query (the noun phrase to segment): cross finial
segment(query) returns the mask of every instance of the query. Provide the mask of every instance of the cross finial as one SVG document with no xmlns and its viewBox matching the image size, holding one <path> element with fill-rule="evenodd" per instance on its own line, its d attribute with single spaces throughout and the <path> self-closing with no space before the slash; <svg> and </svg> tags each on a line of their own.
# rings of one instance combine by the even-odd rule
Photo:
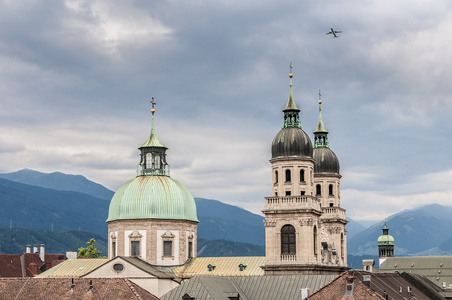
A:
<svg viewBox="0 0 452 300">
<path fill-rule="evenodd" d="M 319 100 L 321 100 L 321 93 L 320 88 L 318 93 L 319 97 Z"/>
<path fill-rule="evenodd" d="M 292 72 L 292 67 L 293 69 L 292 64 L 292 63 L 290 60 L 290 66 L 289 64 L 290 72 L 291 74 Z"/>
<path fill-rule="evenodd" d="M 150 102 L 152 105 L 151 112 L 153 116 L 155 112 L 154 106 L 156 105 L 156 103 L 154 100 L 154 97 L 152 97 Z"/>
</svg>

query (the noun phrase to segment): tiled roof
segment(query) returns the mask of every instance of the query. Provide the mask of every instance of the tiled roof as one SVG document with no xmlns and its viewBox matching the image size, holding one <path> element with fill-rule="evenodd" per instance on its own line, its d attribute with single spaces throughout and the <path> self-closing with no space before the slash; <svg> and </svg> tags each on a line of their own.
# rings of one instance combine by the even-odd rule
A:
<svg viewBox="0 0 452 300">
<path fill-rule="evenodd" d="M 300 289 L 304 288 L 308 288 L 313 292 L 334 279 L 338 275 L 295 275 L 263 276 L 246 276 L 234 277 L 212 276 L 200 275 L 202 276 L 196 276 L 184 282 L 183 284 L 167 293 L 162 298 L 165 300 L 180 300 L 185 294 L 189 294 L 197 300 L 229 300 L 228 296 L 232 294 L 238 294 L 240 299 L 251 300 L 285 300 L 300 299 Z"/>
<path fill-rule="evenodd" d="M 28 299 L 40 300 L 49 299 L 55 300 L 62 299 L 131 299 L 154 300 L 160 299 L 127 279 L 113 278 L 95 278 L 91 279 L 79 278 L 72 279 L 68 278 L 0 278 L 0 292 L 1 298 L 6 300 L 11 299 L 23 300 Z"/>
<path fill-rule="evenodd" d="M 379 268 L 383 272 L 392 272 L 396 271 L 400 273 L 406 272 L 406 273 L 423 275 L 437 285 L 441 287 L 444 285 L 447 287 L 452 287 L 452 256 L 426 256 L 424 257 L 391 257 L 386 259 Z"/>
<path fill-rule="evenodd" d="M 66 256 L 61 254 L 45 254 L 45 262 L 46 266 L 43 267 L 44 262 L 42 262 L 38 253 L 24 253 L 20 255 L 18 254 L 0 254 L 0 266 L 3 266 L 0 269 L 0 277 L 32 277 L 53 266 L 56 265 L 63 260 L 66 259 Z M 35 264 L 37 269 L 30 268 L 30 264 Z"/>
<path fill-rule="evenodd" d="M 44 272 L 37 276 L 37 278 L 42 278 L 71 277 L 80 277 L 84 275 L 107 262 L 109 260 L 105 258 L 100 259 L 94 258 L 90 258 L 86 259 L 79 259 L 67 260 L 48 270 Z"/>
<path fill-rule="evenodd" d="M 189 262 L 182 266 L 173 269 L 175 275 L 180 278 L 190 278 L 196 275 L 228 276 L 261 276 L 265 274 L 261 267 L 265 264 L 265 257 L 197 257 L 191 259 Z M 240 271 L 239 266 L 241 264 L 246 266 L 243 271 Z M 213 270 L 209 272 L 208 265 L 214 266 Z"/>
<path fill-rule="evenodd" d="M 354 284 L 353 295 L 344 296 L 346 284 L 347 273 L 345 273 L 320 289 L 314 293 L 308 298 L 309 300 L 322 299 L 329 299 L 333 300 L 344 299 L 385 299 L 385 295 L 387 295 L 389 299 L 411 299 L 415 300 L 428 299 L 445 299 L 442 295 L 432 290 L 428 291 L 428 296 L 424 286 L 420 289 L 418 283 L 407 281 L 401 274 L 395 273 L 374 273 L 355 270 L 354 273 Z M 364 282 L 364 276 L 369 276 L 370 284 L 368 287 Z"/>
</svg>

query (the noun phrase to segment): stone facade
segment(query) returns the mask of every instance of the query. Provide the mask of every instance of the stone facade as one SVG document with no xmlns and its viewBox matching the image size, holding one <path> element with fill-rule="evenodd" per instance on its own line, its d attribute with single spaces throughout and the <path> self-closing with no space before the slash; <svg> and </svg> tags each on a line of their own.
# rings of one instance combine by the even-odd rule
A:
<svg viewBox="0 0 452 300">
<path fill-rule="evenodd" d="M 136 256 L 149 263 L 155 265 L 179 265 L 184 263 L 191 257 L 196 257 L 197 237 L 197 222 L 182 220 L 166 220 L 144 219 L 142 220 L 121 220 L 113 221 L 108 223 L 108 235 L 109 249 L 108 258 L 111 259 L 117 256 Z M 139 253 L 132 253 L 132 242 L 139 242 Z"/>
</svg>

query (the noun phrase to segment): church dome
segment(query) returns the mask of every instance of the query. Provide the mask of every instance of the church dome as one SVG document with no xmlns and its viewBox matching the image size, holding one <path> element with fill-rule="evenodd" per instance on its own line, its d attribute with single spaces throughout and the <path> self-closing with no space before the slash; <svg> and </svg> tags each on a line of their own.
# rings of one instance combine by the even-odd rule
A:
<svg viewBox="0 0 452 300">
<path fill-rule="evenodd" d="M 378 245 L 394 245 L 394 239 L 391 235 L 387 234 L 388 235 L 381 235 L 378 239 Z"/>
<path fill-rule="evenodd" d="M 278 133 L 274 138 L 272 144 L 272 158 L 290 156 L 313 157 L 313 150 L 311 141 L 307 134 L 299 127 L 286 127 L 279 131 Z"/>
<path fill-rule="evenodd" d="M 317 147 L 319 148 L 314 148 L 313 153 L 313 157 L 315 160 L 314 169 L 314 173 L 318 174 L 321 173 L 339 174 L 340 168 L 339 161 L 337 157 L 333 151 L 329 148 L 325 147 Z"/>
<path fill-rule="evenodd" d="M 111 200 L 107 222 L 118 220 L 139 219 L 155 219 L 178 220 L 186 220 L 198 222 L 195 202 L 189 191 L 179 182 L 167 176 L 139 176 L 134 179 L 129 181 L 120 187 Z"/>
</svg>

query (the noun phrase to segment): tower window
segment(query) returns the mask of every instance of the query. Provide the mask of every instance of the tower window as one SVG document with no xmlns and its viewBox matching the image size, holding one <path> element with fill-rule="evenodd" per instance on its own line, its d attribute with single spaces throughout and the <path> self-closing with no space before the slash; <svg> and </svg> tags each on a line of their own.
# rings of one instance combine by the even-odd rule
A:
<svg viewBox="0 0 452 300">
<path fill-rule="evenodd" d="M 316 194 L 317 196 L 321 195 L 321 186 L 322 185 L 318 184 L 316 186 Z"/>
<path fill-rule="evenodd" d="M 287 196 L 291 196 L 291 191 L 286 191 L 285 194 Z"/>
<path fill-rule="evenodd" d="M 188 242 L 188 258 L 192 258 L 193 257 L 192 253 L 193 249 L 193 244 L 190 240 L 190 242 Z"/>
<path fill-rule="evenodd" d="M 300 172 L 300 182 L 305 182 L 305 173 L 304 169 L 301 169 Z"/>
<path fill-rule="evenodd" d="M 331 183 L 329 186 L 329 195 L 332 196 L 333 196 L 333 186 Z"/>
<path fill-rule="evenodd" d="M 301 195 L 305 195 L 305 191 L 301 191 Z"/>
<path fill-rule="evenodd" d="M 112 258 L 116 257 L 116 243 L 114 240 L 112 243 Z"/>
<path fill-rule="evenodd" d="M 281 254 L 296 254 L 296 243 L 295 228 L 291 225 L 284 225 L 281 229 Z"/>
<path fill-rule="evenodd" d="M 313 231 L 313 244 L 314 244 L 313 246 L 314 256 L 317 257 L 317 228 L 318 227 L 314 226 Z"/>
<path fill-rule="evenodd" d="M 286 182 L 291 182 L 291 172 L 290 170 L 286 170 L 285 173 L 285 178 L 286 176 L 285 181 Z"/>
<path fill-rule="evenodd" d="M 132 241 L 131 243 L 131 247 L 132 251 L 131 252 L 131 256 L 140 256 L 140 241 Z"/>
<path fill-rule="evenodd" d="M 171 257 L 173 256 L 172 253 L 172 241 L 164 241 L 163 244 L 164 247 L 163 256 L 167 257 Z"/>
<path fill-rule="evenodd" d="M 275 170 L 275 184 L 279 183 L 278 182 L 278 172 L 279 171 Z"/>
</svg>

